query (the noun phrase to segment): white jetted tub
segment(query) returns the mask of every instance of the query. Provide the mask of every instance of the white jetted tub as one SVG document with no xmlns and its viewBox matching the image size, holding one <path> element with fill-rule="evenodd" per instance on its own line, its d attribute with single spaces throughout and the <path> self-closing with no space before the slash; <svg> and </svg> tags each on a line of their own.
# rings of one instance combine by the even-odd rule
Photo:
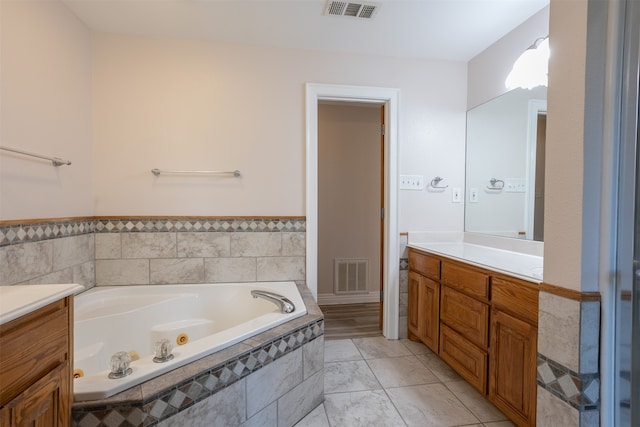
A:
<svg viewBox="0 0 640 427">
<path fill-rule="evenodd" d="M 98 287 L 76 296 L 74 314 L 74 391 L 75 401 L 102 399 L 239 342 L 266 330 L 306 314 L 307 310 L 294 282 L 257 282 L 249 283 Z M 119 352 L 125 352 L 131 356 L 130 375 L 115 379 L 109 378 L 111 356 Z M 272 292 L 285 297 L 295 305 L 295 311 L 284 314 L 277 304 L 264 298 L 252 298 L 251 290 Z M 171 360 L 161 363 L 154 363 L 156 343 L 164 339 L 169 340 L 173 347 Z"/>
</svg>

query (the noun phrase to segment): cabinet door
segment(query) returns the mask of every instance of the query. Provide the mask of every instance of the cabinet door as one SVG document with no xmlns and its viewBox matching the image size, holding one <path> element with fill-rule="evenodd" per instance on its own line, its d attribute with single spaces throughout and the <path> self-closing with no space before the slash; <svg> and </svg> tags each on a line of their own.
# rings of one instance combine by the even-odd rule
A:
<svg viewBox="0 0 640 427">
<path fill-rule="evenodd" d="M 412 271 L 409 273 L 408 306 L 408 328 L 410 337 L 415 338 L 421 341 L 436 353 L 438 352 L 439 314 L 440 288 L 440 284 L 437 282 Z"/>
<path fill-rule="evenodd" d="M 537 328 L 500 310 L 493 310 L 491 314 L 491 354 L 489 368 L 489 399 L 519 426 L 535 426 Z"/>
<path fill-rule="evenodd" d="M 8 403 L 7 407 L 11 413 L 11 426 L 20 427 L 65 427 L 70 425 L 70 409 L 67 403 L 69 399 L 68 378 L 70 374 L 67 363 L 60 365 Z"/>
</svg>

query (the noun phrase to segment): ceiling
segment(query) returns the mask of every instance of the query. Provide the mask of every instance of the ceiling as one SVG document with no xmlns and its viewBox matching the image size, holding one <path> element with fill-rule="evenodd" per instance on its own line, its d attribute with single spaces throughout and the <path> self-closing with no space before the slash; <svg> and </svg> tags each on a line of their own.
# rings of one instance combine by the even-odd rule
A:
<svg viewBox="0 0 640 427">
<path fill-rule="evenodd" d="M 356 3 L 377 4 L 377 11 L 372 19 L 325 15 L 326 0 L 62 0 L 92 31 L 156 37 L 190 38 L 247 44 L 412 58 L 422 58 L 467 61 L 547 5 L 550 0 L 377 0 L 372 2 L 351 0 Z"/>
</svg>

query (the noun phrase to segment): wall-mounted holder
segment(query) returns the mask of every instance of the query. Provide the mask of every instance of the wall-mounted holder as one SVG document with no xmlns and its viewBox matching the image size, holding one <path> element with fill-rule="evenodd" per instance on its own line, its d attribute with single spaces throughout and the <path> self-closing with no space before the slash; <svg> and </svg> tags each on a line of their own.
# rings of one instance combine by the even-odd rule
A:
<svg viewBox="0 0 640 427">
<path fill-rule="evenodd" d="M 14 153 L 32 157 L 50 161 L 54 167 L 58 167 L 64 165 L 72 165 L 71 161 L 63 159 L 56 157 L 47 156 L 34 153 L 13 148 L 4 146 L 0 146 L 0 150 L 2 150 Z"/>
<path fill-rule="evenodd" d="M 485 188 L 488 190 L 497 191 L 501 191 L 504 189 L 504 185 L 505 185 L 504 181 L 496 178 L 491 178 L 489 182 L 490 182 L 490 185 Z"/>
<path fill-rule="evenodd" d="M 444 189 L 448 188 L 448 185 L 442 186 L 439 185 L 440 182 L 444 180 L 445 179 L 439 176 L 437 176 L 433 178 L 430 183 L 429 186 L 434 189 Z"/>
<path fill-rule="evenodd" d="M 237 178 L 241 176 L 240 170 L 228 171 L 221 171 L 199 170 L 163 170 L 156 168 L 150 170 L 156 176 L 163 174 L 170 174 L 193 175 L 232 175 Z"/>
</svg>

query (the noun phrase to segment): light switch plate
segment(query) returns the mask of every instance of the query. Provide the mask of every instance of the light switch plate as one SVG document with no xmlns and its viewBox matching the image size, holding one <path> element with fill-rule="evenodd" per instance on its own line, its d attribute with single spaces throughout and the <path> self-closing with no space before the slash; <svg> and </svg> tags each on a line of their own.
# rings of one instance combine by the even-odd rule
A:
<svg viewBox="0 0 640 427">
<path fill-rule="evenodd" d="M 420 175 L 400 175 L 400 190 L 424 190 L 424 176 Z"/>
<path fill-rule="evenodd" d="M 469 195 L 469 203 L 478 203 L 479 199 L 478 193 L 478 189 L 476 188 L 470 188 Z"/>
<path fill-rule="evenodd" d="M 455 203 L 460 203 L 461 201 L 461 188 L 459 187 L 453 187 L 452 190 L 452 202 Z"/>
</svg>

